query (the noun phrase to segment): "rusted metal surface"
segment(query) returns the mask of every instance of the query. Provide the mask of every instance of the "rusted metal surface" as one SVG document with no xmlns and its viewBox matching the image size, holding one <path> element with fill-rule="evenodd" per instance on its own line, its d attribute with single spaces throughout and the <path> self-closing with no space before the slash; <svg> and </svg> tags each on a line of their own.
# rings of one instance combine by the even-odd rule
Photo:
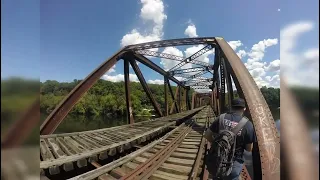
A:
<svg viewBox="0 0 320 180">
<path fill-rule="evenodd" d="M 225 74 L 224 73 L 225 79 L 225 85 L 227 90 L 228 90 L 227 94 L 228 96 L 227 95 L 228 99 L 228 108 L 231 109 L 231 102 L 233 98 L 233 92 L 231 79 L 230 74 L 224 59 L 222 58 L 224 72 Z"/>
<path fill-rule="evenodd" d="M 180 61 L 180 62 L 184 60 L 184 57 L 178 56 L 172 54 L 157 52 L 159 51 L 143 50 L 138 50 L 133 52 L 136 54 L 140 54 L 141 55 L 157 57 L 162 58 L 178 61 Z M 193 60 L 193 61 L 189 63 L 193 64 L 198 65 L 206 67 L 210 64 L 202 61 Z"/>
<path fill-rule="evenodd" d="M 129 59 L 125 58 L 124 61 L 124 72 L 125 88 L 126 105 L 126 109 L 127 119 L 128 124 L 133 124 L 134 122 L 133 112 L 132 107 L 130 94 L 130 88 L 129 71 Z"/>
<path fill-rule="evenodd" d="M 182 101 L 181 94 L 182 93 L 181 88 L 182 87 L 178 86 L 178 102 L 179 112 L 183 111 L 182 110 L 182 106 L 181 108 L 182 105 Z"/>
<path fill-rule="evenodd" d="M 166 76 L 164 76 L 164 90 L 165 96 L 164 94 L 165 98 L 164 96 L 165 100 L 165 116 L 168 116 L 169 115 L 168 102 L 168 80 Z"/>
<path fill-rule="evenodd" d="M 130 62 L 130 63 L 138 78 L 143 88 L 151 102 L 156 112 L 160 117 L 163 116 L 163 115 L 158 103 L 156 101 L 153 95 L 144 78 L 141 71 L 140 70 L 140 69 L 135 61 L 131 59 Z"/>
<path fill-rule="evenodd" d="M 226 80 L 228 92 L 229 98 L 230 96 L 229 101 L 229 105 L 231 105 L 231 102 L 234 98 L 233 89 L 231 77 L 230 70 L 230 66 L 226 66 L 228 65 L 225 63 L 224 64 L 225 66 Z"/>
<path fill-rule="evenodd" d="M 40 134 L 44 135 L 53 133 L 58 126 L 73 107 L 80 99 L 84 94 L 86 92 L 94 85 L 97 80 L 115 64 L 122 55 L 124 52 L 121 50 L 107 60 L 96 69 L 90 74 L 73 89 L 56 107 L 52 112 L 46 119 L 42 124 L 40 128 Z"/>
<path fill-rule="evenodd" d="M 281 90 L 280 94 L 281 98 L 281 116 L 280 114 L 281 122 L 285 124 L 285 126 L 281 126 L 281 139 L 282 137 L 281 148 L 282 152 L 281 154 L 282 166 L 283 166 L 281 170 L 285 177 L 287 177 L 283 179 L 298 180 L 303 179 L 314 180 L 319 179 L 318 163 L 316 161 L 318 157 L 316 155 L 314 150 L 314 146 L 311 140 L 310 133 L 307 126 L 306 121 L 298 107 L 295 98 L 290 91 L 286 86 L 282 78 L 281 80 Z"/>
<path fill-rule="evenodd" d="M 178 107 L 176 101 L 176 99 L 173 93 L 173 91 L 170 84 L 170 82 L 167 78 L 167 82 L 170 94 L 172 99 L 172 104 L 173 102 L 172 106 L 175 106 L 176 112 L 178 112 Z M 172 111 L 174 110 L 170 110 L 170 114 L 172 114 Z"/>
<path fill-rule="evenodd" d="M 176 113 L 180 112 L 180 108 L 178 102 L 178 97 L 179 89 L 179 85 L 176 89 L 175 94 L 173 100 L 174 100 L 172 106 L 171 107 L 170 114 L 172 114 L 175 106 Z"/>
<path fill-rule="evenodd" d="M 241 179 L 242 180 L 251 180 L 251 178 L 249 174 L 245 165 L 244 165 L 240 175 Z"/>
<path fill-rule="evenodd" d="M 194 180 L 198 179 L 198 176 L 197 175 L 199 171 L 200 173 L 200 169 L 202 165 L 201 166 L 200 162 L 203 156 L 205 150 L 205 146 L 206 140 L 204 136 L 202 136 L 201 144 L 200 144 L 196 160 L 194 165 L 193 168 L 190 179 Z M 207 120 L 208 122 L 208 119 Z M 206 123 L 207 125 L 207 122 Z"/>
<path fill-rule="evenodd" d="M 17 147 L 23 143 L 25 139 L 29 137 L 30 134 L 38 124 L 40 120 L 40 110 L 39 112 L 40 104 L 40 99 L 38 98 L 27 111 L 23 113 L 21 117 L 12 125 L 10 127 L 8 131 L 2 140 L 1 145 L 1 149 Z"/>
<path fill-rule="evenodd" d="M 156 41 L 144 43 L 137 44 L 131 45 L 125 47 L 126 50 L 132 50 L 137 51 L 135 50 L 151 49 L 156 48 L 173 46 L 186 45 L 205 44 L 215 44 L 215 38 L 213 37 L 198 37 L 196 38 L 190 38 L 172 39 L 168 40 Z"/>
<path fill-rule="evenodd" d="M 92 165 L 97 168 L 101 167 L 102 166 L 98 163 L 94 161 L 90 163 L 92 164 Z"/>
<path fill-rule="evenodd" d="M 208 180 L 209 179 L 209 175 L 210 175 L 207 169 L 206 165 L 204 165 L 204 168 L 202 176 L 202 180 Z M 211 147 L 211 144 L 208 140 L 204 140 L 206 141 L 206 155 L 208 153 Z"/>
<path fill-rule="evenodd" d="M 196 92 L 193 92 L 192 94 L 192 98 L 191 109 L 194 109 L 195 107 L 195 100 Z"/>
<path fill-rule="evenodd" d="M 251 114 L 257 137 L 259 147 L 261 163 L 262 167 L 262 179 L 273 180 L 280 179 L 280 139 L 275 126 L 274 120 L 266 102 L 261 93 L 258 87 L 246 68 L 242 62 L 237 55 L 230 46 L 223 38 L 217 37 L 216 40 L 222 51 L 222 52 L 230 64 L 231 68 L 233 69 L 234 73 L 238 80 Z"/>
</svg>

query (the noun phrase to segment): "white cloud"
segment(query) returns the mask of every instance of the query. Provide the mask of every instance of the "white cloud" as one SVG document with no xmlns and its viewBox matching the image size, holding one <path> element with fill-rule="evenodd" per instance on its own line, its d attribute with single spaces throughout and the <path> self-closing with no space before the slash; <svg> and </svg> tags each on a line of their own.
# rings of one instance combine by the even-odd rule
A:
<svg viewBox="0 0 320 180">
<path fill-rule="evenodd" d="M 161 39 L 163 35 L 163 26 L 164 22 L 167 18 L 167 16 L 164 12 L 164 5 L 162 1 L 160 0 L 141 0 L 142 6 L 140 13 L 140 15 L 141 19 L 145 21 L 147 23 L 151 23 L 151 29 L 147 29 L 143 31 L 144 33 L 139 32 L 137 29 L 134 29 L 129 33 L 123 36 L 120 43 L 121 47 L 133 44 L 148 42 L 153 41 L 161 40 Z"/>
<path fill-rule="evenodd" d="M 145 35 L 139 34 L 141 33 L 136 30 L 137 29 L 133 29 L 131 32 L 123 36 L 123 37 L 121 41 L 121 45 L 122 47 L 133 44 L 137 44 L 147 42 L 153 41 L 157 41 L 161 39 L 161 37 L 155 34 Z"/>
<path fill-rule="evenodd" d="M 256 77 L 254 79 L 258 87 L 267 86 L 267 87 L 270 86 L 269 82 L 266 81 L 260 76 Z"/>
<path fill-rule="evenodd" d="M 261 61 L 263 58 L 265 53 L 265 49 L 268 47 L 278 44 L 278 39 L 274 38 L 276 39 L 265 39 L 261 41 L 259 41 L 256 45 L 255 43 L 251 49 L 251 50 L 248 54 L 249 58 L 247 62 L 249 64 L 250 64 L 256 61 Z"/>
<path fill-rule="evenodd" d="M 141 2 L 143 5 L 142 10 L 141 8 L 140 16 L 143 20 L 148 21 L 153 21 L 154 25 L 152 31 L 152 33 L 156 35 L 161 36 L 163 35 L 162 28 L 163 30 L 163 24 L 166 19 L 167 19 L 167 15 L 164 12 L 164 5 L 162 1 L 163 0 L 141 0 Z"/>
<path fill-rule="evenodd" d="M 176 61 L 168 59 L 162 58 L 161 59 L 160 65 L 161 63 L 166 71 L 170 69 L 176 65 L 180 63 L 180 61 Z M 163 51 L 162 53 L 165 53 L 174 55 L 178 56 L 183 57 L 183 52 L 178 49 L 174 47 L 166 47 Z"/>
<path fill-rule="evenodd" d="M 235 50 L 239 47 L 243 45 L 241 41 L 239 40 L 235 41 L 229 41 L 228 43 L 231 47 L 234 51 Z"/>
<path fill-rule="evenodd" d="M 280 70 L 280 60 L 278 59 L 276 60 L 275 60 L 271 62 L 270 63 L 266 68 L 267 72 L 268 71 L 274 72 Z"/>
<path fill-rule="evenodd" d="M 245 50 L 240 50 L 237 52 L 237 56 L 238 55 L 240 59 L 246 56 L 247 54 Z"/>
<path fill-rule="evenodd" d="M 254 62 L 250 64 L 245 63 L 245 67 L 246 66 L 248 70 L 252 70 L 258 68 L 263 68 L 266 64 L 266 62 Z"/>
<path fill-rule="evenodd" d="M 113 82 L 117 82 L 124 81 L 124 75 L 122 74 L 118 74 L 113 76 L 111 75 L 106 74 L 102 76 L 101 79 L 102 79 Z M 129 80 L 133 82 L 139 82 L 139 81 L 136 75 L 134 74 L 129 74 Z"/>
<path fill-rule="evenodd" d="M 280 86 L 280 76 L 277 74 L 271 77 L 272 76 L 266 76 L 265 78 L 268 83 L 270 86 L 279 88 Z"/>
<path fill-rule="evenodd" d="M 154 80 L 148 80 L 147 82 L 150 84 L 160 84 L 158 85 L 164 84 L 164 80 L 156 79 Z"/>
<path fill-rule="evenodd" d="M 309 49 L 304 53 L 304 57 L 308 60 L 311 60 L 315 61 L 319 60 L 319 48 L 311 48 L 313 49 Z"/>
<path fill-rule="evenodd" d="M 112 73 L 116 71 L 116 69 L 115 71 L 116 65 L 113 65 L 108 71 L 107 73 L 110 74 L 108 73 Z"/>
<path fill-rule="evenodd" d="M 191 38 L 196 37 L 198 37 L 196 30 L 196 26 L 194 24 L 190 24 L 186 29 L 184 33 L 186 35 Z"/>
<path fill-rule="evenodd" d="M 296 85 L 314 87 L 319 87 L 319 73 L 318 75 L 319 67 L 319 47 L 313 47 L 306 51 L 301 53 L 295 50 L 296 46 L 301 35 L 311 31 L 314 27 L 313 22 L 307 21 L 298 22 L 285 26 L 280 32 L 281 42 L 280 46 L 281 54 L 280 52 L 281 66 L 281 71 L 283 74 L 286 81 L 289 85 Z"/>
<path fill-rule="evenodd" d="M 260 68 L 262 67 L 258 68 L 257 68 L 250 70 L 249 71 L 253 78 L 256 78 L 264 76 L 266 73 L 264 69 L 265 68 Z"/>
<path fill-rule="evenodd" d="M 184 52 L 187 58 L 188 57 L 192 55 L 201 49 L 205 47 L 204 45 L 196 45 L 198 46 L 193 46 L 186 49 Z M 209 51 L 207 52 L 196 59 L 197 61 L 201 61 L 207 63 L 209 63 L 209 59 L 208 57 L 212 52 L 213 51 Z"/>
</svg>

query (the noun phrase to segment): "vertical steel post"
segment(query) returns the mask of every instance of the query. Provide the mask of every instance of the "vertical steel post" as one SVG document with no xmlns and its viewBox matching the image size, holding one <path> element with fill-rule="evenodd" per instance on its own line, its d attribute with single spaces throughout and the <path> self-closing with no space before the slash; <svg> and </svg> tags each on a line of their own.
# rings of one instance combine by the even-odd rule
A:
<svg viewBox="0 0 320 180">
<path fill-rule="evenodd" d="M 130 124 L 133 124 L 134 122 L 134 118 L 133 118 L 131 102 L 130 92 L 130 88 L 129 71 L 129 59 L 125 58 L 124 59 L 124 72 L 125 88 L 126 105 L 127 122 Z"/>
<path fill-rule="evenodd" d="M 178 101 L 179 111 L 180 113 L 182 109 L 181 108 L 181 103 L 182 105 L 181 100 L 181 88 L 182 87 L 178 86 Z"/>
<path fill-rule="evenodd" d="M 177 113 L 178 111 L 178 107 L 176 101 L 176 95 L 173 94 L 173 91 L 170 84 L 170 81 L 169 80 L 167 81 L 168 85 L 170 94 L 173 101 L 172 106 L 170 110 L 170 114 L 172 114 L 173 110 L 174 106 L 176 110 Z M 176 92 L 177 94 L 177 91 Z"/>
<path fill-rule="evenodd" d="M 225 103 L 226 99 L 225 94 L 225 75 L 224 60 L 221 56 L 219 52 L 220 69 L 220 80 L 221 84 L 220 95 L 220 109 L 221 113 L 224 113 L 225 111 Z"/>
<path fill-rule="evenodd" d="M 168 116 L 169 115 L 168 108 L 168 91 L 167 93 L 168 89 L 168 79 L 165 75 L 164 77 L 164 86 L 165 100 L 165 116 Z"/>
<path fill-rule="evenodd" d="M 193 92 L 192 95 L 192 104 L 191 109 L 194 109 L 195 107 L 195 98 L 196 92 Z"/>
</svg>

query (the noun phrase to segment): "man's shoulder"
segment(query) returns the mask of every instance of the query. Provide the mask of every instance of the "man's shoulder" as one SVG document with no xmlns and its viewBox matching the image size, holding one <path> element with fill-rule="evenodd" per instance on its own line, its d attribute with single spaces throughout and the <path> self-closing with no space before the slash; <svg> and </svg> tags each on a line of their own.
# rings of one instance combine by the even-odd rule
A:
<svg viewBox="0 0 320 180">
<path fill-rule="evenodd" d="M 250 131 L 253 131 L 254 130 L 252 121 L 250 120 L 248 120 L 250 119 L 245 116 L 242 117 L 247 119 L 247 121 L 244 127 Z"/>
</svg>

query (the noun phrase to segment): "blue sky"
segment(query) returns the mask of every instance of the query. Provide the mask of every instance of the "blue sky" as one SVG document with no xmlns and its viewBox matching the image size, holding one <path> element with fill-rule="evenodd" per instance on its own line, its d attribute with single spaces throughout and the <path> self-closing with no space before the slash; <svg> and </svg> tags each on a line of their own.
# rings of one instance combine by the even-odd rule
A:
<svg viewBox="0 0 320 180">
<path fill-rule="evenodd" d="M 299 42 L 305 44 L 298 47 L 302 54 L 312 48 L 318 48 L 318 38 L 314 38 L 318 30 L 318 5 L 314 5 L 318 1 L 314 0 L 290 2 L 281 1 L 281 5 L 278 1 L 249 1 L 245 3 L 241 1 L 197 1 L 139 0 L 126 1 L 122 0 L 114 1 L 97 0 L 93 1 L 77 0 L 62 1 L 64 0 L 46 1 L 32 0 L 28 1 L 20 0 L 5 0 L 1 1 L 2 9 L 2 36 L 1 45 L 2 69 L 1 73 L 2 77 L 7 77 L 12 75 L 37 78 L 43 81 L 47 80 L 70 81 L 74 79 L 83 79 L 94 69 L 121 47 L 121 43 L 131 43 L 136 40 L 125 40 L 124 36 L 139 37 L 141 41 L 149 38 L 153 40 L 160 39 L 182 38 L 190 36 L 221 36 L 236 45 L 236 52 L 242 51 L 246 53 L 242 59 L 259 85 L 279 86 L 280 52 L 280 29 L 292 24 L 306 21 L 315 25 L 303 37 Z M 139 65 L 147 80 L 158 83 L 164 78 L 140 64 Z M 123 73 L 122 62 L 118 62 L 113 72 L 109 72 L 104 78 L 117 81 Z M 188 26 L 196 27 L 196 33 L 184 33 Z M 174 52 L 186 56 L 186 48 L 178 48 Z M 151 60 L 162 67 L 161 60 L 155 58 Z M 155 27 L 159 28 L 157 32 L 152 31 Z M 209 54 L 210 63 L 213 56 Z M 252 49 L 256 43 L 256 49 Z M 169 63 L 164 59 L 163 63 Z M 253 59 L 249 63 L 248 59 Z"/>
</svg>

